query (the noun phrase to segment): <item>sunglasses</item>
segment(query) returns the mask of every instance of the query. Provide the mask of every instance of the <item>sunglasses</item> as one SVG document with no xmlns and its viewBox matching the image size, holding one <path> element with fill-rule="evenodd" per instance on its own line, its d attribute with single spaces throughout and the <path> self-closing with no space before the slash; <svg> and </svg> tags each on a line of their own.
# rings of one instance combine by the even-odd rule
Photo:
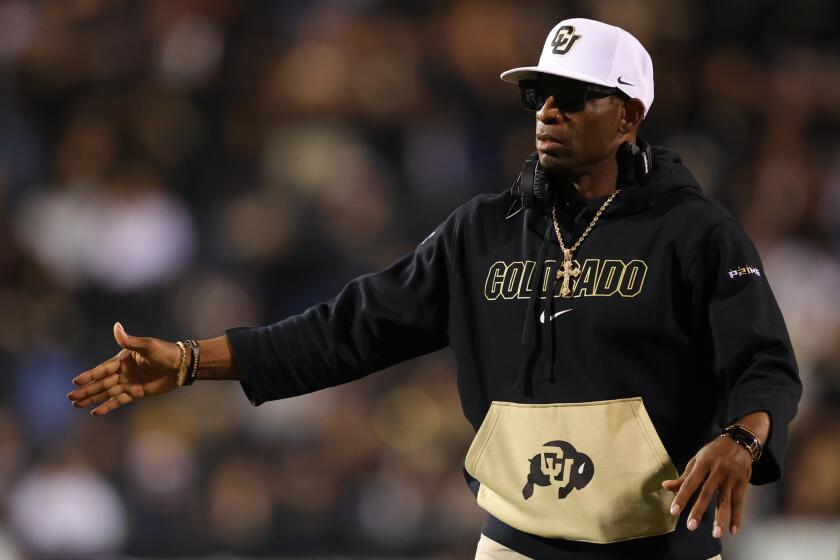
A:
<svg viewBox="0 0 840 560">
<path fill-rule="evenodd" d="M 597 85 L 570 79 L 547 75 L 541 75 L 536 79 L 519 80 L 522 106 L 529 111 L 537 111 L 541 109 L 549 97 L 553 98 L 554 104 L 562 113 L 573 113 L 582 111 L 587 101 L 591 99 L 616 96 L 622 99 L 629 99 L 629 96 L 617 88 Z"/>
</svg>

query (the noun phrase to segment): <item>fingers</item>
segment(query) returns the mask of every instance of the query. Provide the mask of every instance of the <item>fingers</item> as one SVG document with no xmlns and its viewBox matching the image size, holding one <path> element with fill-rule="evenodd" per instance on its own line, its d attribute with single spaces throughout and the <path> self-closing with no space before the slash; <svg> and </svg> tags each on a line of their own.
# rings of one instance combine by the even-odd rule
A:
<svg viewBox="0 0 840 560">
<path fill-rule="evenodd" d="M 101 402 L 126 390 L 120 383 L 120 369 L 122 361 L 130 351 L 122 349 L 116 356 L 94 368 L 83 373 L 73 379 L 74 384 L 84 384 L 83 386 L 67 394 L 68 398 L 77 409 Z"/>
<path fill-rule="evenodd" d="M 697 466 L 697 458 L 692 458 L 685 467 L 685 469 L 674 485 L 678 490 L 673 502 L 671 504 L 671 515 L 679 515 L 694 492 L 700 485 L 706 477 L 706 469 L 702 469 Z"/>
<path fill-rule="evenodd" d="M 117 355 L 89 370 L 84 371 L 72 380 L 73 383 L 80 386 L 102 378 L 115 372 L 113 368 L 115 364 L 119 365 L 120 352 Z"/>
<path fill-rule="evenodd" d="M 82 397 L 90 397 L 115 385 L 119 379 L 119 362 L 117 362 L 116 366 L 111 374 L 98 381 L 92 382 L 85 386 L 74 391 L 73 394 L 78 394 Z"/>
<path fill-rule="evenodd" d="M 677 479 L 664 481 L 662 485 L 667 489 L 678 489 L 671 508 L 671 514 L 677 515 L 684 510 L 689 499 L 697 492 L 693 506 L 687 517 L 687 528 L 692 531 L 697 528 L 704 514 L 717 493 L 712 534 L 716 538 L 721 538 L 724 530 L 727 526 L 732 534 L 736 534 L 740 525 L 743 508 L 744 496 L 750 476 L 751 465 L 740 447 L 722 438 L 716 438 L 701 450 L 688 464 L 682 475 Z"/>
<path fill-rule="evenodd" d="M 723 483 L 718 491 L 718 498 L 716 507 L 712 533 L 714 538 L 721 538 L 722 534 L 722 528 L 729 526 L 731 507 L 731 502 L 732 484 L 727 481 Z"/>
<path fill-rule="evenodd" d="M 694 465 L 696 459 L 692 458 L 686 466 L 682 474 L 678 478 L 664 481 L 662 483 L 663 488 L 669 491 L 676 492 L 679 490 L 685 479 L 691 471 Z"/>
<path fill-rule="evenodd" d="M 93 394 L 98 391 L 99 381 L 113 375 L 119 371 L 122 354 L 121 353 L 90 370 L 84 372 L 73 379 L 73 383 L 77 385 L 85 386 L 80 389 L 71 392 L 67 395 L 70 400 L 76 400 Z M 89 387 L 85 387 L 92 382 L 97 382 Z M 93 392 L 89 391 L 93 388 Z"/>
<path fill-rule="evenodd" d="M 117 371 L 122 358 L 131 352 L 122 348 L 116 355 L 95 367 L 80 374 L 71 380 L 74 384 L 82 386 L 111 374 L 114 373 L 113 367 L 117 366 Z"/>
<path fill-rule="evenodd" d="M 73 406 L 79 408 L 100 402 L 123 391 L 123 387 L 119 383 L 119 375 L 115 373 L 103 379 L 68 394 L 68 396 L 73 402 Z"/>
<path fill-rule="evenodd" d="M 743 513 L 744 499 L 747 486 L 747 483 L 743 482 L 739 482 L 732 488 L 731 503 L 732 511 L 730 531 L 733 535 L 737 534 L 739 528 L 741 523 L 741 518 Z"/>
<path fill-rule="evenodd" d="M 142 351 L 147 349 L 150 340 L 146 337 L 138 337 L 127 334 L 120 322 L 115 322 L 113 329 L 115 339 L 121 348 L 134 351 Z"/>
<path fill-rule="evenodd" d="M 703 483 L 699 493 L 689 514 L 687 524 L 690 531 L 696 529 L 703 514 L 707 509 L 715 493 L 719 488 L 722 482 L 722 477 L 718 471 L 712 471 Z"/>
<path fill-rule="evenodd" d="M 91 415 L 100 416 L 108 413 L 125 404 L 132 402 L 135 399 L 127 393 L 121 392 L 111 396 L 111 397 L 108 401 L 91 411 Z"/>
<path fill-rule="evenodd" d="M 80 388 L 66 394 L 74 407 L 80 408 L 99 403 L 105 402 L 90 412 L 93 415 L 100 416 L 134 400 L 133 396 L 128 392 L 129 388 L 120 383 L 121 378 L 120 371 L 122 360 L 135 351 L 147 349 L 151 340 L 144 337 L 135 337 L 127 334 L 120 323 L 115 323 L 114 328 L 115 338 L 122 348 L 114 357 L 77 376 L 71 381 Z"/>
</svg>

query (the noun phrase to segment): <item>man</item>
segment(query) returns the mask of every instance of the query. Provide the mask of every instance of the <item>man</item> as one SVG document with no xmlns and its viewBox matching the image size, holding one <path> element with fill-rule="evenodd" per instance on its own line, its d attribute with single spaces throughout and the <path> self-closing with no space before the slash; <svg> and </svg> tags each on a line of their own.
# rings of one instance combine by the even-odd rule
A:
<svg viewBox="0 0 840 560">
<path fill-rule="evenodd" d="M 538 66 L 508 70 L 502 78 L 519 84 L 523 104 L 536 112 L 536 151 L 512 190 L 477 196 L 451 213 L 417 248 L 384 270 L 351 280 L 335 298 L 267 327 L 231 329 L 217 339 L 179 343 L 129 336 L 118 322 L 113 333 L 122 349 L 115 357 L 73 379 L 80 387 L 67 395 L 78 408 L 102 402 L 91 414 L 101 415 L 140 397 L 164 393 L 197 379 L 238 379 L 254 406 L 344 383 L 419 355 L 450 346 L 458 364 L 458 386 L 464 412 L 477 431 L 464 462 L 464 477 L 487 515 L 475 558 L 615 559 L 619 558 L 718 559 L 722 531 L 739 532 L 747 483 L 764 484 L 780 479 L 789 422 L 795 415 L 802 388 L 786 328 L 753 244 L 726 209 L 706 197 L 674 151 L 646 145 L 636 134 L 653 101 L 653 63 L 641 43 L 622 29 L 584 18 L 562 21 L 549 32 Z"/>
</svg>

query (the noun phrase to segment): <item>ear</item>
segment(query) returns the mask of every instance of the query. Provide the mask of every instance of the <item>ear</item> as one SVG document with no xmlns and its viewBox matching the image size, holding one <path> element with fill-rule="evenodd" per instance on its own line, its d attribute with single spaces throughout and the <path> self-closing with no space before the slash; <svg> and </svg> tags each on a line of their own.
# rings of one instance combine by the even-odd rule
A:
<svg viewBox="0 0 840 560">
<path fill-rule="evenodd" d="M 644 116 L 644 106 L 640 99 L 632 98 L 624 101 L 618 128 L 618 132 L 623 136 L 635 136 L 637 130 Z"/>
</svg>

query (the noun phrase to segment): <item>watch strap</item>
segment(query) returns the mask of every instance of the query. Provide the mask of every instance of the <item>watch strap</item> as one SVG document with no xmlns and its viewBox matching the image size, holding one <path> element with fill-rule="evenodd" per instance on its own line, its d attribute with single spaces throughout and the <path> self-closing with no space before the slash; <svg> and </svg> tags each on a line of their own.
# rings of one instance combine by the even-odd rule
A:
<svg viewBox="0 0 840 560">
<path fill-rule="evenodd" d="M 744 426 L 739 424 L 732 424 L 724 428 L 719 437 L 729 437 L 744 448 L 750 453 L 753 464 L 759 459 L 762 453 L 762 446 L 755 433 Z"/>
</svg>

